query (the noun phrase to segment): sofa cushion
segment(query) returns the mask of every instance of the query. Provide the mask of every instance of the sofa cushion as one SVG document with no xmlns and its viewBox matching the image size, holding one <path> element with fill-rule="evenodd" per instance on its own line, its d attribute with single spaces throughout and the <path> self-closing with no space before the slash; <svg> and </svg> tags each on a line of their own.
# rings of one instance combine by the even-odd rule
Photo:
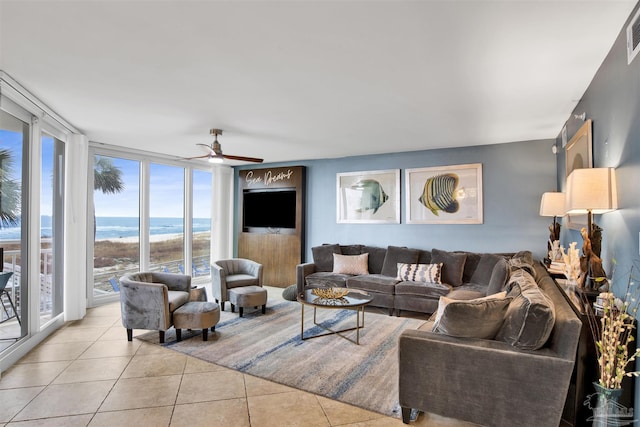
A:
<svg viewBox="0 0 640 427">
<path fill-rule="evenodd" d="M 315 287 L 346 287 L 346 279 L 353 276 L 342 274 L 335 274 L 331 272 L 316 272 L 306 276 L 305 281 L 306 287 L 314 288 Z"/>
<path fill-rule="evenodd" d="M 417 264 L 419 253 L 418 249 L 412 249 L 405 247 L 388 246 L 382 268 L 381 274 L 390 277 L 397 277 L 397 263 Z"/>
<path fill-rule="evenodd" d="M 474 271 L 470 279 L 470 282 L 478 284 L 488 285 L 492 275 L 493 269 L 500 259 L 501 257 L 495 255 L 486 253 L 481 255 Z M 469 262 L 469 256 L 466 261 Z M 496 293 L 494 292 L 490 293 L 487 294 Z"/>
<path fill-rule="evenodd" d="M 333 273 L 338 274 L 342 274 L 359 275 L 368 274 L 368 253 L 357 255 L 347 255 L 333 254 L 334 259 L 333 262 Z"/>
<path fill-rule="evenodd" d="M 512 270 L 523 269 L 533 276 L 534 280 L 536 277 L 533 256 L 530 251 L 520 251 L 512 256 L 509 260 L 509 265 Z"/>
<path fill-rule="evenodd" d="M 347 287 L 357 289 L 378 293 L 381 293 L 393 295 L 395 292 L 395 286 L 398 281 L 395 277 L 393 278 L 387 276 L 376 274 L 368 274 L 370 275 L 356 276 L 351 276 L 346 279 Z"/>
<path fill-rule="evenodd" d="M 510 275 L 510 269 L 507 260 L 501 257 L 495 265 L 492 272 L 488 285 L 487 290 L 487 296 L 502 291 L 505 287 L 509 279 Z"/>
<path fill-rule="evenodd" d="M 362 253 L 363 245 L 357 244 L 353 245 L 342 245 L 340 246 L 341 252 L 341 254 L 346 255 L 358 255 Z"/>
<path fill-rule="evenodd" d="M 511 300 L 506 297 L 506 291 L 501 293 L 468 301 L 452 300 L 444 296 L 440 298 L 432 331 L 455 337 L 490 339 L 494 337 L 502 325 L 505 313 Z"/>
<path fill-rule="evenodd" d="M 442 264 L 412 264 L 398 263 L 397 268 L 398 272 L 397 279 L 401 281 L 409 281 L 441 284 L 441 272 Z"/>
<path fill-rule="evenodd" d="M 172 312 L 184 304 L 188 303 L 190 294 L 188 292 L 178 291 L 168 291 L 168 295 L 169 311 Z"/>
<path fill-rule="evenodd" d="M 333 254 L 341 254 L 341 250 L 339 244 L 324 244 L 320 246 L 312 247 L 312 253 L 315 266 L 315 271 L 324 272 L 331 272 L 333 269 Z"/>
<path fill-rule="evenodd" d="M 368 269 L 370 274 L 380 274 L 382 270 L 383 265 L 386 254 L 386 248 L 370 246 L 365 245 L 362 249 L 362 253 L 368 253 L 369 255 Z"/>
<path fill-rule="evenodd" d="M 412 295 L 422 297 L 431 297 L 438 300 L 440 296 L 446 296 L 450 293 L 452 288 L 448 285 L 444 284 L 409 281 L 403 281 L 395 285 L 395 295 Z"/>
<path fill-rule="evenodd" d="M 431 262 L 431 252 L 426 250 L 419 250 L 419 254 L 418 261 L 419 264 L 430 264 Z"/>
<path fill-rule="evenodd" d="M 463 253 L 454 253 L 436 249 L 435 248 L 431 250 L 432 256 L 431 261 L 433 264 L 442 263 L 442 282 L 455 287 L 463 284 L 462 280 L 465 262 L 466 260 L 467 254 Z"/>
<path fill-rule="evenodd" d="M 462 286 L 460 287 L 452 288 L 452 291 L 446 295 L 448 299 L 461 300 L 471 300 L 484 297 L 487 294 L 482 290 L 477 290 L 472 287 Z"/>
<path fill-rule="evenodd" d="M 524 270 L 518 270 L 512 274 L 508 287 L 509 295 L 513 297 L 506 313 L 504 323 L 497 334 L 496 339 L 507 343 L 524 350 L 535 350 L 544 346 L 550 335 L 555 323 L 555 311 L 553 302 L 538 286 L 534 278 Z"/>
</svg>

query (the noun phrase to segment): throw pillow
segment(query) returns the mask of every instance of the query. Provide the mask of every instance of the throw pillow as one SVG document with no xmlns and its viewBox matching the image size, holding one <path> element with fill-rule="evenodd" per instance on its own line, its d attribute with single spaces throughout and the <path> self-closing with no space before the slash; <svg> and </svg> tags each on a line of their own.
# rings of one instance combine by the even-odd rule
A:
<svg viewBox="0 0 640 427">
<path fill-rule="evenodd" d="M 315 271 L 324 272 L 329 272 L 333 270 L 333 253 L 341 254 L 341 247 L 337 244 L 324 244 L 321 246 L 312 247 L 312 253 L 315 266 Z"/>
<path fill-rule="evenodd" d="M 441 284 L 441 272 L 442 264 L 412 264 L 398 263 L 397 266 L 398 273 L 397 278 L 398 280 L 407 281 Z"/>
<path fill-rule="evenodd" d="M 478 261 L 469 282 L 476 284 L 488 285 L 495 265 L 502 258 L 494 254 L 485 253 L 480 256 Z M 470 263 L 470 260 L 468 256 L 466 263 Z"/>
<path fill-rule="evenodd" d="M 397 264 L 400 263 L 415 264 L 418 262 L 419 252 L 417 249 L 412 249 L 405 247 L 388 246 L 387 251 L 385 256 L 381 273 L 382 275 L 390 277 L 397 277 Z"/>
<path fill-rule="evenodd" d="M 534 265 L 533 254 L 529 251 L 521 251 L 513 255 L 509 260 L 509 265 L 512 270 L 523 269 L 533 276 L 534 280 L 536 276 Z"/>
<path fill-rule="evenodd" d="M 495 265 L 492 271 L 490 279 L 488 284 L 487 291 L 487 296 L 501 291 L 505 288 L 510 276 L 510 271 L 508 263 L 506 259 L 501 258 Z"/>
<path fill-rule="evenodd" d="M 496 336 L 496 340 L 501 340 L 522 350 L 535 350 L 543 347 L 549 338 L 555 323 L 555 309 L 552 301 L 539 287 L 532 276 L 524 270 L 513 271 L 508 287 L 512 288 L 509 292 L 513 297 L 507 311 L 504 322 Z"/>
<path fill-rule="evenodd" d="M 346 255 L 334 254 L 333 267 L 333 273 L 339 274 L 362 275 L 368 274 L 368 253 L 357 255 Z"/>
<path fill-rule="evenodd" d="M 453 300 L 444 296 L 440 298 L 434 325 L 432 331 L 455 337 L 493 339 L 503 323 L 505 313 L 511 300 L 506 297 L 506 291 L 501 293 L 471 300 Z"/>
<path fill-rule="evenodd" d="M 462 285 L 463 281 L 462 281 L 465 263 L 467 254 L 461 253 L 454 253 L 436 249 L 434 248 L 431 252 L 432 256 L 430 261 L 434 264 L 442 263 L 442 282 L 455 287 Z"/>
</svg>

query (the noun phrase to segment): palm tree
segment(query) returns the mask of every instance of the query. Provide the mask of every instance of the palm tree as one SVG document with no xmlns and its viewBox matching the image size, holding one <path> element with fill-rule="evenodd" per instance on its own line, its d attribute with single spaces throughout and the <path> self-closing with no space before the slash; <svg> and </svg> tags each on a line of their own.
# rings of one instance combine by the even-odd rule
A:
<svg viewBox="0 0 640 427">
<path fill-rule="evenodd" d="M 115 194 L 124 190 L 124 184 L 122 180 L 122 171 L 114 165 L 112 159 L 107 157 L 95 156 L 94 159 L 94 190 L 98 190 L 104 194 Z M 94 241 L 96 234 L 96 226 L 95 207 L 93 214 L 94 220 Z"/>
<path fill-rule="evenodd" d="M 21 204 L 21 187 L 19 182 L 11 178 L 13 171 L 13 159 L 10 151 L 3 148 L 0 152 L 0 228 L 7 226 L 13 226 L 18 224 L 20 220 Z"/>
</svg>

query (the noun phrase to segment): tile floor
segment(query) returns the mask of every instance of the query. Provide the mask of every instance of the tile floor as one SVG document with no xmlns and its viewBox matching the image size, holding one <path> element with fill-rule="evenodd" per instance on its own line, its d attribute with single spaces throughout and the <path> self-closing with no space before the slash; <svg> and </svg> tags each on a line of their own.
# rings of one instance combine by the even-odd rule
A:
<svg viewBox="0 0 640 427">
<path fill-rule="evenodd" d="M 121 325 L 119 303 L 89 309 L 84 319 L 70 323 L 55 333 L 3 374 L 0 383 L 0 426 L 190 426 L 249 426 L 253 427 L 284 426 L 404 426 L 401 421 L 309 393 L 267 381 L 134 339 L 128 343 L 125 330 Z M 465 423 L 422 413 L 413 426 L 470 426 Z"/>
</svg>

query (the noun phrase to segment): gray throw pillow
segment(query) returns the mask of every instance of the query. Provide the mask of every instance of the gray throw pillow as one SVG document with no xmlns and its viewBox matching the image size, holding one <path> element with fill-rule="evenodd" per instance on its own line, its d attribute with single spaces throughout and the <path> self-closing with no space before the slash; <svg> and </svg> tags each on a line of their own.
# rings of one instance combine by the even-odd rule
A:
<svg viewBox="0 0 640 427">
<path fill-rule="evenodd" d="M 397 263 L 413 264 L 418 264 L 419 251 L 416 249 L 412 249 L 405 247 L 388 246 L 387 251 L 385 256 L 381 273 L 382 275 L 390 277 L 397 277 Z"/>
<path fill-rule="evenodd" d="M 532 276 L 524 270 L 518 270 L 512 273 L 509 283 L 509 295 L 513 297 L 507 311 L 504 322 L 495 339 L 503 341 L 522 350 L 536 350 L 544 346 L 549 338 L 555 323 L 555 311 L 553 303 L 549 297 L 540 289 Z"/>
<path fill-rule="evenodd" d="M 442 272 L 442 283 L 445 283 L 455 287 L 463 284 L 463 277 L 464 267 L 467 256 L 465 253 L 457 253 L 449 252 L 433 248 L 431 252 L 431 263 L 434 264 L 443 263 Z"/>
<path fill-rule="evenodd" d="M 501 257 L 493 254 L 482 254 L 471 277 L 470 282 L 477 284 L 488 285 L 491 278 L 492 273 L 495 266 Z M 487 294 L 496 293 L 494 292 L 487 292 Z M 469 263 L 469 260 L 465 261 Z M 499 290 L 495 292 L 499 292 Z"/>
<path fill-rule="evenodd" d="M 510 276 L 510 269 L 507 260 L 503 258 L 500 258 L 493 268 L 488 284 L 487 291 L 487 296 L 501 291 L 505 288 Z"/>
<path fill-rule="evenodd" d="M 315 267 L 315 271 L 325 272 L 329 272 L 333 271 L 333 254 L 341 254 L 341 250 L 339 244 L 324 244 L 321 246 L 312 247 L 312 253 L 314 261 Z"/>
<path fill-rule="evenodd" d="M 511 300 L 506 297 L 506 291 L 498 294 L 471 300 L 452 300 L 446 297 L 440 297 L 434 325 L 432 331 L 455 337 L 493 339 L 503 323 L 505 313 Z"/>
<path fill-rule="evenodd" d="M 511 270 L 524 269 L 536 279 L 536 275 L 534 265 L 533 254 L 529 251 L 520 251 L 511 257 L 508 262 Z"/>
</svg>

